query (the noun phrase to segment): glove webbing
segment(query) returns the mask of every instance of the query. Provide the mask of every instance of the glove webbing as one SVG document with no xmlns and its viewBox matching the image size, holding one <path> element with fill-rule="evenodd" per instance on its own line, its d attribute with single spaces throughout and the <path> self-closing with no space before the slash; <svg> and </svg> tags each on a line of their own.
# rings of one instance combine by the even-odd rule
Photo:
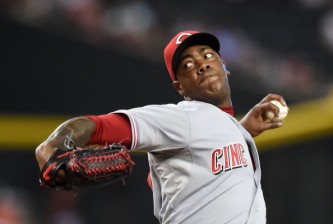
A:
<svg viewBox="0 0 333 224">
<path fill-rule="evenodd" d="M 85 157 L 79 160 L 74 153 L 67 167 L 73 172 L 79 172 L 83 169 L 85 173 L 89 178 L 94 179 L 102 176 L 107 173 L 112 172 L 127 172 L 135 164 L 130 158 L 129 154 L 123 151 L 119 151 L 118 153 L 109 154 L 105 155 L 92 155 Z"/>
</svg>

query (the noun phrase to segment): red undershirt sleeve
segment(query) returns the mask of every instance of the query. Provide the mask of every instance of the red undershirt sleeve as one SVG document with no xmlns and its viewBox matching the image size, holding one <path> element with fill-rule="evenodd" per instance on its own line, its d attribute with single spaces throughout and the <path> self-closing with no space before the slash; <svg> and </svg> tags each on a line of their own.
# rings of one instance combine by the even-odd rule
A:
<svg viewBox="0 0 333 224">
<path fill-rule="evenodd" d="M 110 113 L 112 114 L 108 114 L 93 116 L 85 116 L 92 120 L 95 124 L 95 129 L 91 136 L 89 141 L 88 141 L 87 145 L 97 144 L 102 145 L 106 145 L 111 144 L 116 142 L 125 145 L 130 150 L 132 140 L 131 127 L 130 121 L 126 115 L 122 114 L 114 114 Z"/>
</svg>

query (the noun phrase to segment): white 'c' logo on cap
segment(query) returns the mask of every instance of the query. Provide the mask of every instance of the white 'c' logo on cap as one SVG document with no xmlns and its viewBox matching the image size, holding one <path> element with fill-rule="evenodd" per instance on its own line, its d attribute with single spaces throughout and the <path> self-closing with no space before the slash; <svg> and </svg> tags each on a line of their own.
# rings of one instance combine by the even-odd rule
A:
<svg viewBox="0 0 333 224">
<path fill-rule="evenodd" d="M 186 35 L 189 36 L 193 34 L 190 33 L 183 33 L 179 35 L 176 41 L 176 43 L 177 45 L 181 43 L 183 41 L 180 41 L 181 38 Z"/>
</svg>

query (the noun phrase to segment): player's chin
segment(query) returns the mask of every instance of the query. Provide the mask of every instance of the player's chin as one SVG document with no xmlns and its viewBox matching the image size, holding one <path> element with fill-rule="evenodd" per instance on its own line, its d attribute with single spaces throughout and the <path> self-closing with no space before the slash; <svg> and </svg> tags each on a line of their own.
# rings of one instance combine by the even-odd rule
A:
<svg viewBox="0 0 333 224">
<path fill-rule="evenodd" d="M 219 96 L 225 92 L 226 88 L 226 86 L 221 82 L 208 82 L 210 83 L 205 83 L 208 85 L 201 86 L 203 90 L 207 96 L 214 97 Z"/>
</svg>

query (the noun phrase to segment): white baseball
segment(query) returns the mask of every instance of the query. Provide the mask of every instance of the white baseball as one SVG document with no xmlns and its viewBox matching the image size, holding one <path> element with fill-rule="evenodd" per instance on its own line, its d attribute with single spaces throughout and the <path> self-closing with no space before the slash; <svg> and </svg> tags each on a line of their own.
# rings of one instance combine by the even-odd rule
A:
<svg viewBox="0 0 333 224">
<path fill-rule="evenodd" d="M 279 101 L 273 100 L 270 102 L 279 108 L 279 112 L 277 117 L 275 117 L 274 113 L 271 111 L 267 111 L 266 113 L 266 117 L 271 121 L 275 122 L 284 120 L 287 117 L 289 109 L 288 106 L 283 106 Z"/>
</svg>

